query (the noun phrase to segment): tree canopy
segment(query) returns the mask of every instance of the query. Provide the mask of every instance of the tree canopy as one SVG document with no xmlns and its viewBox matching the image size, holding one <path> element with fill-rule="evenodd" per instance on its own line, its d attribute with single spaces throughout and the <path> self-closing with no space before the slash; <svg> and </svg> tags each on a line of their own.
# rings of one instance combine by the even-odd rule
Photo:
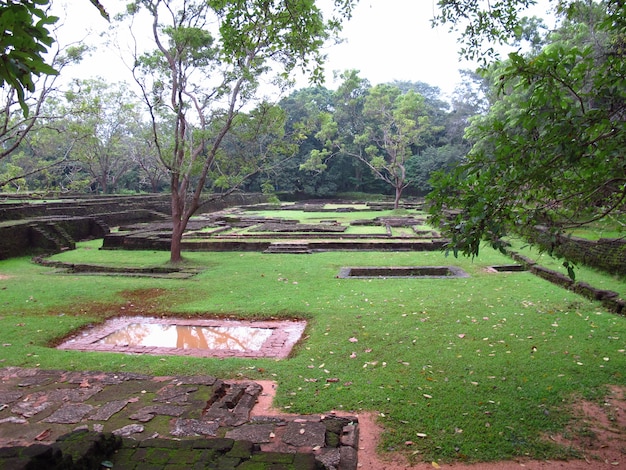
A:
<svg viewBox="0 0 626 470">
<path fill-rule="evenodd" d="M 323 148 L 312 149 L 308 160 L 300 166 L 304 170 L 325 170 L 330 160 L 338 156 L 345 156 L 358 160 L 377 178 L 393 188 L 395 205 L 397 208 L 403 192 L 412 182 L 406 166 L 409 159 L 422 151 L 432 142 L 436 133 L 443 130 L 443 126 L 438 126 L 433 123 L 433 117 L 437 117 L 438 101 L 432 98 L 427 102 L 426 98 L 406 84 L 382 84 L 371 87 L 367 81 L 359 77 L 357 70 L 346 71 L 342 76 L 344 80 L 335 94 L 334 107 L 330 110 L 319 113 L 319 130 L 315 136 L 324 143 Z"/>
<path fill-rule="evenodd" d="M 321 80 L 323 61 L 322 46 L 342 26 L 337 18 L 326 19 L 314 1 L 305 0 L 237 0 L 233 1 L 159 0 L 138 0 L 129 6 L 129 13 L 135 15 L 145 11 L 151 18 L 154 49 L 135 57 L 135 76 L 153 120 L 155 148 L 171 176 L 173 234 L 171 250 L 171 262 L 181 262 L 181 239 L 188 221 L 198 208 L 209 176 L 213 174 L 227 136 L 231 131 L 241 110 L 254 100 L 260 79 L 278 69 L 278 81 L 287 79 L 291 71 L 299 67 L 315 81 Z M 339 15 L 349 15 L 354 2 L 349 0 L 334 0 L 334 4 Z M 171 130 L 170 138 L 165 142 L 159 129 L 165 126 Z M 273 119 L 275 113 L 258 113 L 256 117 Z"/>
<path fill-rule="evenodd" d="M 626 32 L 626 7 L 624 3 L 609 0 L 598 2 L 571 2 L 559 9 L 562 21 L 557 29 L 548 35 L 540 51 L 510 53 L 507 59 L 492 62 L 484 72 L 495 93 L 490 111 L 473 119 L 465 135 L 473 145 L 466 158 L 453 172 L 439 175 L 430 197 L 433 222 L 442 224 L 451 240 L 450 250 L 477 256 L 482 239 L 501 247 L 502 237 L 513 232 L 528 234 L 540 225 L 555 234 L 567 229 L 624 211 L 626 207 L 626 80 L 625 44 Z M 467 47 L 476 48 L 475 39 L 493 34 L 483 25 L 475 21 Z M 448 11 L 446 19 L 455 21 L 465 17 L 461 7 L 471 2 L 443 2 L 456 5 L 458 9 Z M 514 34 L 517 26 L 504 20 L 499 26 L 503 33 Z M 499 2 L 511 5 L 524 2 Z"/>
</svg>

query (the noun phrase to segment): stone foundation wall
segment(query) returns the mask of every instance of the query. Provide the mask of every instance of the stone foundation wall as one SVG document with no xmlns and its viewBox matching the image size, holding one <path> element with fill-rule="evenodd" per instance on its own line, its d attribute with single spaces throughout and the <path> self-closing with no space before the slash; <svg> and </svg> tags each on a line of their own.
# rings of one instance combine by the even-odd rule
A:
<svg viewBox="0 0 626 470">
<path fill-rule="evenodd" d="M 559 286 L 577 293 L 591 300 L 600 301 L 604 307 L 611 311 L 622 315 L 626 315 L 626 299 L 622 299 L 617 292 L 595 288 L 588 284 L 583 282 L 578 282 L 561 273 L 539 265 L 531 259 L 513 251 L 509 251 L 508 255 L 521 264 L 533 274 Z"/>
<path fill-rule="evenodd" d="M 171 200 L 168 194 L 142 196 L 107 196 L 58 199 L 47 201 L 25 199 L 17 202 L 5 202 L 0 205 L 0 259 L 35 254 L 57 252 L 64 249 L 73 249 L 76 241 L 92 238 L 103 238 L 109 231 L 109 227 L 135 223 L 168 220 L 171 209 Z M 262 194 L 232 194 L 222 198 L 214 198 L 203 203 L 197 213 L 202 213 L 218 211 L 231 206 L 243 206 L 266 202 L 267 198 Z"/>
<path fill-rule="evenodd" d="M 59 198 L 48 202 L 44 200 L 24 200 L 20 202 L 5 203 L 0 205 L 0 221 L 22 220 L 32 218 L 56 216 L 92 216 L 137 210 L 170 213 L 170 202 L 169 195 L 151 195 L 149 196 L 116 196 Z"/>
<path fill-rule="evenodd" d="M 596 241 L 570 236 L 557 236 L 554 252 L 559 255 L 574 262 L 597 268 L 613 274 L 626 275 L 626 239 L 606 239 L 602 238 Z M 537 227 L 537 231 L 536 235 L 532 237 L 534 241 L 544 248 L 549 250 L 553 244 L 551 236 L 544 227 Z"/>
<path fill-rule="evenodd" d="M 36 220 L 28 220 L 0 226 L 0 259 L 7 259 L 11 257 L 22 256 L 27 254 L 56 252 L 66 249 L 74 249 L 75 241 L 93 238 L 103 238 L 109 231 L 108 226 L 98 219 L 91 217 L 70 217 L 66 218 L 44 218 Z"/>
</svg>

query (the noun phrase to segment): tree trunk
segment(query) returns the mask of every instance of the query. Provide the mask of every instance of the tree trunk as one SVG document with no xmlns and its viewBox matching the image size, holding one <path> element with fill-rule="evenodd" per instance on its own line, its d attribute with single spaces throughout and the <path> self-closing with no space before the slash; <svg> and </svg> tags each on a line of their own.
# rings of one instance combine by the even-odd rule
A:
<svg viewBox="0 0 626 470">
<path fill-rule="evenodd" d="M 394 205 L 394 209 L 398 209 L 399 208 L 399 204 L 403 189 L 400 187 L 396 187 L 395 190 L 395 196 Z"/>
<path fill-rule="evenodd" d="M 170 262 L 174 264 L 181 263 L 182 261 L 182 237 L 184 230 L 184 224 L 179 220 L 173 220 L 173 227 L 171 239 L 170 252 Z"/>
<path fill-rule="evenodd" d="M 171 199 L 172 229 L 170 251 L 170 262 L 176 264 L 182 262 L 182 236 L 186 226 L 186 220 L 184 216 L 184 195 L 182 199 L 176 190 L 172 190 Z"/>
</svg>

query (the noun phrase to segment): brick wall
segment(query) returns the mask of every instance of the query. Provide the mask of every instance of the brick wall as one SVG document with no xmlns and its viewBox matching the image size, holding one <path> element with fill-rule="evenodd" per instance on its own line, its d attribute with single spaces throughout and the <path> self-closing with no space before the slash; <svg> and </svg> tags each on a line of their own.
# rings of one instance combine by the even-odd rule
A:
<svg viewBox="0 0 626 470">
<path fill-rule="evenodd" d="M 554 249 L 554 253 L 574 262 L 597 268 L 613 274 L 626 275 L 626 239 L 600 239 L 596 241 L 570 236 L 556 236 L 556 244 L 545 227 L 537 227 L 537 231 L 532 240 L 536 242 L 545 249 Z"/>
</svg>

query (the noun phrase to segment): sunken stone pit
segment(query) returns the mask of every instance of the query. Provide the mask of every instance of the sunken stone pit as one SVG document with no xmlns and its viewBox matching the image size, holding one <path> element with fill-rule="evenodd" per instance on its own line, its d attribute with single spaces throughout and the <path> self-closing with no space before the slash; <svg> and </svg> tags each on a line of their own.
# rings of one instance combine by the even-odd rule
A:
<svg viewBox="0 0 626 470">
<path fill-rule="evenodd" d="M 267 357 L 282 359 L 288 357 L 292 348 L 299 340 L 306 326 L 306 322 L 285 320 L 257 321 L 242 321 L 218 319 L 194 319 L 139 317 L 117 317 L 108 320 L 102 325 L 82 331 L 60 344 L 59 349 L 70 350 L 162 355 L 170 355 L 223 358 L 228 357 L 256 358 Z"/>
<path fill-rule="evenodd" d="M 411 267 L 347 267 L 341 268 L 338 278 L 355 278 L 360 279 L 377 278 L 381 279 L 390 278 L 464 278 L 470 276 L 460 268 L 453 266 L 413 266 Z"/>
</svg>

